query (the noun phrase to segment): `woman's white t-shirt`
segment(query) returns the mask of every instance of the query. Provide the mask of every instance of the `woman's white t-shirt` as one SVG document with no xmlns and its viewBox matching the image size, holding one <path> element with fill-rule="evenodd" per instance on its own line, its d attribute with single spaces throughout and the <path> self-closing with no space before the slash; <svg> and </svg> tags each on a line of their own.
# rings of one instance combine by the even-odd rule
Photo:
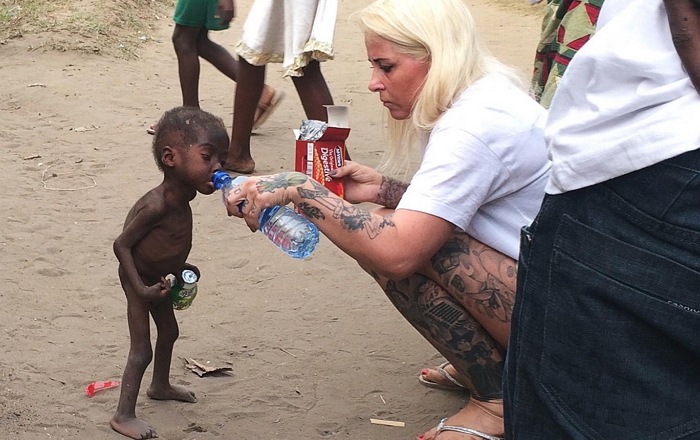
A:
<svg viewBox="0 0 700 440">
<path fill-rule="evenodd" d="M 445 219 L 483 243 L 513 258 L 518 258 L 520 228 L 530 223 L 538 211 L 543 197 L 549 171 L 543 134 L 547 111 L 503 75 L 492 74 L 479 79 L 463 92 L 439 120 L 431 132 L 419 167 L 397 208 L 423 212 Z"/>
</svg>

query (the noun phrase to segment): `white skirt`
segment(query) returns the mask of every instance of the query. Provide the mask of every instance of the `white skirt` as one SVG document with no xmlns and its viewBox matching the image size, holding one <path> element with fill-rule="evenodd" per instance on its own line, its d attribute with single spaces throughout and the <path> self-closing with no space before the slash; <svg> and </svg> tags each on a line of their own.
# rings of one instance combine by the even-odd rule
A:
<svg viewBox="0 0 700 440">
<path fill-rule="evenodd" d="M 259 66 L 271 63 L 282 63 L 285 69 L 284 76 L 303 76 L 302 70 L 311 60 L 324 61 L 333 58 L 333 38 L 337 13 L 337 0 L 256 0 L 253 5 L 245 22 L 241 41 L 236 46 L 237 54 L 251 64 Z"/>
</svg>

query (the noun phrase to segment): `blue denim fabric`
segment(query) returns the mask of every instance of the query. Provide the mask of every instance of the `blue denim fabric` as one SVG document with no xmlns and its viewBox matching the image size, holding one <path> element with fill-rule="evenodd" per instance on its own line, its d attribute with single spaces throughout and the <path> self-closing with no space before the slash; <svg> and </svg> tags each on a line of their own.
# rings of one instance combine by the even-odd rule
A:
<svg viewBox="0 0 700 440">
<path fill-rule="evenodd" d="M 700 151 L 693 151 L 601 184 L 564 194 L 546 197 L 535 221 L 523 230 L 516 299 L 505 370 L 506 438 L 510 440 L 587 439 L 628 440 L 700 439 Z"/>
</svg>

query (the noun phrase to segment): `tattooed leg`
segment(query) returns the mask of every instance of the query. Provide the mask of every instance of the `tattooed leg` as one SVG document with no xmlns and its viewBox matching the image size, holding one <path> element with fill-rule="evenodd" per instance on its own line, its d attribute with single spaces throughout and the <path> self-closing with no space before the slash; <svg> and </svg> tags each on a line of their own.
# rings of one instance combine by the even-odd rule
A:
<svg viewBox="0 0 700 440">
<path fill-rule="evenodd" d="M 475 398 L 482 400 L 491 400 L 502 399 L 502 378 L 504 354 L 503 349 L 473 317 L 447 292 L 427 277 L 417 274 L 399 282 L 386 279 L 373 274 L 391 301 L 403 315 L 458 371 Z"/>
<path fill-rule="evenodd" d="M 468 312 L 502 347 L 506 346 L 510 331 L 510 323 L 515 294 L 516 274 L 515 261 L 472 238 L 464 232 L 456 232 L 430 260 L 430 265 L 426 265 L 420 272 L 434 281 Z"/>
</svg>

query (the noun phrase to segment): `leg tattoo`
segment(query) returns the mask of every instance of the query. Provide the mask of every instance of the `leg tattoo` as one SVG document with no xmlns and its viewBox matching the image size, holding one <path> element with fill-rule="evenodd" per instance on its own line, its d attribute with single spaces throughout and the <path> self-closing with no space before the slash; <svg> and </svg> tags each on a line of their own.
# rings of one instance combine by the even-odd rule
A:
<svg viewBox="0 0 700 440">
<path fill-rule="evenodd" d="M 389 298 L 409 322 L 439 351 L 446 357 L 465 378 L 473 395 L 482 400 L 502 399 L 503 350 L 476 320 L 461 305 L 436 283 L 424 276 L 416 274 L 405 280 L 399 281 L 380 279 L 380 283 Z"/>
<path fill-rule="evenodd" d="M 456 232 L 431 259 L 430 266 L 421 272 L 437 283 L 457 301 L 504 347 L 507 343 L 511 316 L 514 302 L 516 273 L 514 260 L 486 246 L 462 232 Z"/>
</svg>

